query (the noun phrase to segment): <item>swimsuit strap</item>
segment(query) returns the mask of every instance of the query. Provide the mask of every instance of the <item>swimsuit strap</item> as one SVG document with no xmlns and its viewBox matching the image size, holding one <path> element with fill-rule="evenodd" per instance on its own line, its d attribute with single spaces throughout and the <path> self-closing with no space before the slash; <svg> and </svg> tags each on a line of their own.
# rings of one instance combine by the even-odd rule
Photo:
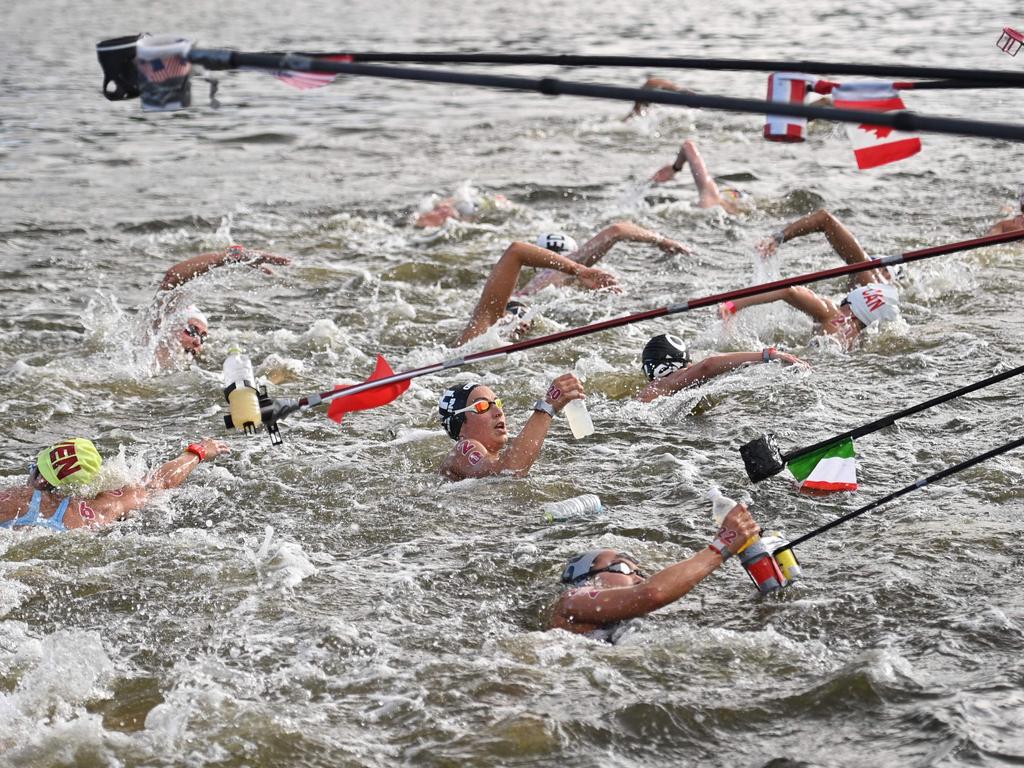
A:
<svg viewBox="0 0 1024 768">
<path fill-rule="evenodd" d="M 71 501 L 70 497 L 65 497 L 58 506 L 54 514 L 50 517 L 39 521 L 37 525 L 43 525 L 57 531 L 63 531 L 67 530 L 63 523 L 63 519 Z"/>
<path fill-rule="evenodd" d="M 36 489 L 34 492 L 27 510 L 25 514 L 12 520 L 0 524 L 0 527 L 7 528 L 14 528 L 15 526 L 32 525 L 36 524 L 39 517 L 42 494 L 42 490 Z"/>
</svg>

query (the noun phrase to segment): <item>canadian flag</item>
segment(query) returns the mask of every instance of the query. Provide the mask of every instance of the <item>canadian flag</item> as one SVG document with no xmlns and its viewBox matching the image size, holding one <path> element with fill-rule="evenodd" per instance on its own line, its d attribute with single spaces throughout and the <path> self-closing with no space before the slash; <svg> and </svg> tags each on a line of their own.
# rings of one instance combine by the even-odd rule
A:
<svg viewBox="0 0 1024 768">
<path fill-rule="evenodd" d="M 904 159 L 921 151 L 921 142 L 917 135 L 878 125 L 847 123 L 846 128 L 852 144 L 859 169 L 869 169 Z M 832 93 L 835 107 L 842 108 L 886 112 L 906 109 L 904 103 L 890 82 L 864 82 L 844 84 L 834 89 Z"/>
</svg>

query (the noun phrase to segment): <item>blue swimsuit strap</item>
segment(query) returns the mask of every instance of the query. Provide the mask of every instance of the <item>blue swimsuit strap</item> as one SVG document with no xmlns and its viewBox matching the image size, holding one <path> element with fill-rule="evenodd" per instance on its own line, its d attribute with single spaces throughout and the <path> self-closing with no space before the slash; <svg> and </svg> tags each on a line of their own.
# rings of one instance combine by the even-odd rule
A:
<svg viewBox="0 0 1024 768">
<path fill-rule="evenodd" d="M 67 530 L 63 523 L 63 519 L 71 501 L 70 497 L 65 497 L 60 503 L 52 516 L 44 520 L 40 520 L 37 524 L 44 525 L 56 531 L 63 531 Z"/>
<path fill-rule="evenodd" d="M 70 498 L 64 498 L 53 515 L 49 518 L 39 520 L 42 491 L 37 489 L 33 494 L 28 508 L 25 514 L 12 520 L 0 524 L 1 528 L 13 528 L 17 526 L 39 525 L 52 528 L 57 531 L 64 531 L 63 519 L 70 502 Z"/>
</svg>

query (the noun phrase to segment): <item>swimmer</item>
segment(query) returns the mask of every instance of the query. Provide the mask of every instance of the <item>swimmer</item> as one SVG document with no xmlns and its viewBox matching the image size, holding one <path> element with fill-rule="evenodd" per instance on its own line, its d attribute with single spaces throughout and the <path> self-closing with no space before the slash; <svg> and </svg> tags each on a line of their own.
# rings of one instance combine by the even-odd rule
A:
<svg viewBox="0 0 1024 768">
<path fill-rule="evenodd" d="M 772 236 L 758 243 L 757 250 L 765 260 L 772 257 L 782 243 L 813 233 L 822 232 L 835 252 L 848 264 L 864 263 L 871 260 L 852 233 L 835 216 L 825 209 L 820 209 L 795 221 L 779 230 Z M 894 273 L 885 268 L 875 268 L 850 276 L 851 288 L 856 285 L 866 285 L 872 283 L 891 283 L 894 279 Z"/>
<path fill-rule="evenodd" d="M 692 94 L 697 92 L 679 86 L 671 81 L 663 78 L 653 77 L 648 77 L 644 84 L 640 87 L 644 89 L 659 90 Z M 630 112 L 623 119 L 624 122 L 634 117 L 641 117 L 646 115 L 648 110 L 651 106 L 649 102 L 637 101 L 634 104 Z"/>
<path fill-rule="evenodd" d="M 650 402 L 660 397 L 673 394 L 685 388 L 699 384 L 743 366 L 778 361 L 803 368 L 810 368 L 810 364 L 795 356 L 769 347 L 757 352 L 737 352 L 711 355 L 696 363 L 691 363 L 691 357 L 684 343 L 677 335 L 661 334 L 650 339 L 642 351 L 642 368 L 650 383 L 637 395 L 641 402 Z"/>
<path fill-rule="evenodd" d="M 888 322 L 899 317 L 899 302 L 897 289 L 892 284 L 871 283 L 851 290 L 838 307 L 831 301 L 802 286 L 791 287 L 751 297 L 726 302 L 720 306 L 721 315 L 726 321 L 739 310 L 749 306 L 782 300 L 809 316 L 818 323 L 815 333 L 836 337 L 847 349 L 851 349 L 864 329 L 877 322 Z"/>
<path fill-rule="evenodd" d="M 562 573 L 561 582 L 567 586 L 551 608 L 550 627 L 580 634 L 590 634 L 597 639 L 611 639 L 615 630 L 622 622 L 641 617 L 680 599 L 715 570 L 760 530 L 745 506 L 738 505 L 726 515 L 716 537 L 708 546 L 692 556 L 649 576 L 641 570 L 635 558 L 611 549 L 596 549 L 581 554 L 568 563 Z"/>
<path fill-rule="evenodd" d="M 491 196 L 483 194 L 469 184 L 462 184 L 453 196 L 438 200 L 436 196 L 427 205 L 432 207 L 420 211 L 412 226 L 419 228 L 428 228 L 440 226 L 450 219 L 461 221 L 473 221 L 491 211 L 508 210 L 512 209 L 512 204 L 505 196 L 498 194 Z"/>
<path fill-rule="evenodd" d="M 176 290 L 186 283 L 218 267 L 233 264 L 243 264 L 259 269 L 268 275 L 274 272 L 265 264 L 289 265 L 292 261 L 284 256 L 247 249 L 240 245 L 233 245 L 222 251 L 201 254 L 181 262 L 168 269 L 159 287 L 155 303 L 155 317 L 152 324 L 152 333 L 160 339 L 156 346 L 155 357 L 158 366 L 162 368 L 172 367 L 189 357 L 196 358 L 209 334 L 209 323 L 206 317 L 195 304 L 184 305 L 183 297 Z M 170 326 L 174 331 L 163 331 Z"/>
<path fill-rule="evenodd" d="M 614 275 L 592 266 L 617 243 L 625 241 L 654 244 L 665 253 L 692 253 L 687 246 L 627 221 L 623 221 L 605 228 L 581 247 L 570 236 L 559 234 L 540 235 L 535 244 L 513 242 L 492 268 L 469 323 L 454 343 L 459 346 L 484 333 L 497 322 L 509 330 L 508 338 L 516 339 L 527 329 L 529 317 L 522 302 L 510 302 L 523 267 L 532 267 L 545 270 L 534 277 L 517 295 L 530 295 L 548 286 L 565 284 L 574 278 L 579 286 L 592 290 L 606 289 L 618 291 L 618 282 Z"/>
<path fill-rule="evenodd" d="M 1024 230 L 1024 182 L 1021 182 L 1018 187 L 1018 198 L 1020 213 L 1010 218 L 998 222 L 990 228 L 986 235 L 993 235 Z"/>
<path fill-rule="evenodd" d="M 699 193 L 698 208 L 708 208 L 719 206 L 728 214 L 738 214 L 743 207 L 739 204 L 743 194 L 732 187 L 724 187 L 720 189 L 708 170 L 694 142 L 689 139 L 683 142 L 677 157 L 673 164 L 665 166 L 657 171 L 652 178 L 653 183 L 664 183 L 674 178 L 675 174 L 682 170 L 684 164 L 689 163 L 693 179 Z"/>
<path fill-rule="evenodd" d="M 142 484 L 131 485 L 92 496 L 83 495 L 98 478 L 103 460 L 91 440 L 83 438 L 70 438 L 42 450 L 30 466 L 25 486 L 13 486 L 0 491 L 0 529 L 33 526 L 44 527 L 54 531 L 98 527 L 126 518 L 130 513 L 143 507 L 153 491 L 179 487 L 202 460 L 231 452 L 226 444 L 209 438 L 189 445 L 182 454 L 153 471 Z"/>
<path fill-rule="evenodd" d="M 555 379 L 549 388 L 544 399 L 534 402 L 531 415 L 517 437 L 509 440 L 502 400 L 488 387 L 477 383 L 455 384 L 446 389 L 439 400 L 439 414 L 442 427 L 455 443 L 438 471 L 446 480 L 459 480 L 507 473 L 519 477 L 525 477 L 540 454 L 543 442 L 554 418 L 571 400 L 584 398 L 583 386 L 576 376 L 567 373 Z"/>
</svg>

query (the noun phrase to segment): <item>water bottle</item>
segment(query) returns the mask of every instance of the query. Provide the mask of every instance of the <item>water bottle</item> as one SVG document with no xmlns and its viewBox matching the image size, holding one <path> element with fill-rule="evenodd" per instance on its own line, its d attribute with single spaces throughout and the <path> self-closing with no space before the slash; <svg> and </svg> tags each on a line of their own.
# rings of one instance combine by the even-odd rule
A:
<svg viewBox="0 0 1024 768">
<path fill-rule="evenodd" d="M 230 415 L 225 416 L 225 425 L 230 428 L 243 430 L 250 435 L 262 422 L 258 396 L 255 384 L 255 377 L 250 359 L 241 353 L 240 348 L 232 346 L 224 363 L 223 372 L 224 393 L 229 405 Z"/>
<path fill-rule="evenodd" d="M 582 399 L 574 399 L 565 405 L 562 411 L 566 418 L 575 439 L 581 439 L 594 433 L 595 429 L 585 403 Z"/>
<path fill-rule="evenodd" d="M 781 531 L 770 531 L 761 539 L 766 547 L 776 561 L 781 571 L 787 585 L 801 578 L 802 570 L 793 550 Z"/>
<path fill-rule="evenodd" d="M 749 539 L 737 553 L 744 568 L 760 592 L 769 593 L 779 589 L 783 586 L 784 578 L 777 563 L 767 549 L 759 536 L 755 535 Z M 733 500 L 724 496 L 715 485 L 708 492 L 708 497 L 712 502 L 712 512 L 716 523 L 720 526 L 729 512 L 739 505 Z"/>
<path fill-rule="evenodd" d="M 558 522 L 563 522 L 575 519 L 589 519 L 601 513 L 603 508 L 600 498 L 594 494 L 585 494 L 557 502 L 551 502 L 541 505 L 545 521 L 549 523 Z"/>
</svg>

